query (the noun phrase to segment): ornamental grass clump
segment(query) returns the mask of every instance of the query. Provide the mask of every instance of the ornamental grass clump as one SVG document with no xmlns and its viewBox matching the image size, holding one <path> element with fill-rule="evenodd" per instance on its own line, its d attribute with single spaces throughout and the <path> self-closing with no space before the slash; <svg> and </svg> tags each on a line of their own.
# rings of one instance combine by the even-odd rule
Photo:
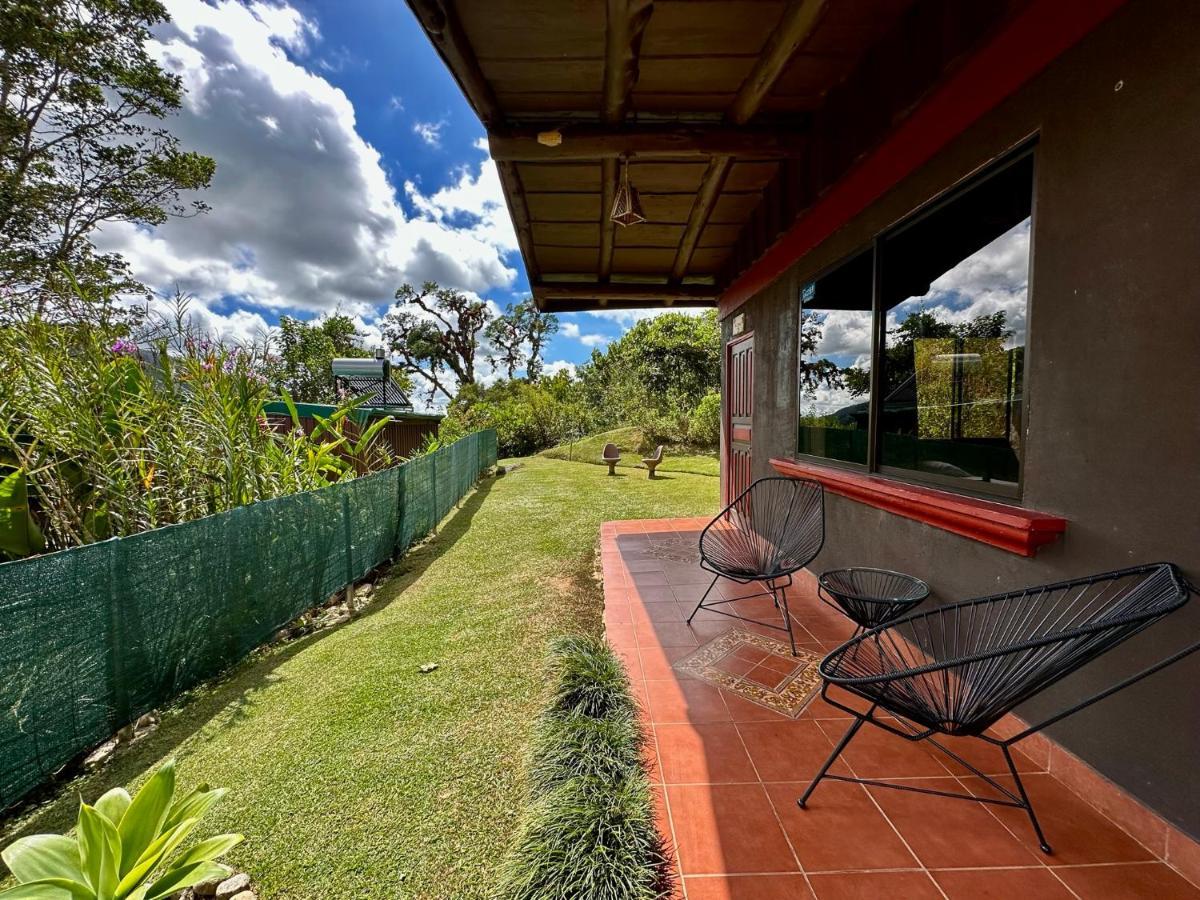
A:
<svg viewBox="0 0 1200 900">
<path fill-rule="evenodd" d="M 586 638 L 564 638 L 552 648 L 559 678 L 550 704 L 537 723 L 530 763 L 530 805 L 522 831 L 506 866 L 500 895 L 505 900 L 655 900 L 671 896 L 674 881 L 668 854 L 656 825 L 649 782 L 643 767 L 644 732 L 620 662 L 603 641 Z"/>
</svg>

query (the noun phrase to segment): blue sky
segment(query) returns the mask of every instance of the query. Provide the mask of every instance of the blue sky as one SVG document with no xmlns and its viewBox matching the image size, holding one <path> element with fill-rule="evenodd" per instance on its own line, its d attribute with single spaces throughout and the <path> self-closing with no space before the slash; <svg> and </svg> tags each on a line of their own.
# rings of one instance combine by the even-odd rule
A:
<svg viewBox="0 0 1200 900">
<path fill-rule="evenodd" d="M 400 283 L 433 280 L 494 302 L 499 309 L 528 295 L 527 281 L 481 126 L 405 4 L 399 0 L 166 0 L 173 22 L 156 30 L 151 50 L 165 67 L 181 76 L 187 93 L 184 109 L 168 125 L 187 147 L 215 157 L 218 171 L 205 198 L 213 211 L 199 218 L 172 221 L 154 229 L 112 224 L 97 239 L 102 249 L 123 252 L 140 278 L 160 292 L 183 290 L 192 296 L 192 314 L 203 325 L 230 338 L 245 340 L 269 331 L 282 314 L 311 318 L 339 311 L 354 316 L 369 343 L 378 340 L 380 320 Z M 545 357 L 551 370 L 577 365 L 646 313 L 567 314 Z"/>
</svg>

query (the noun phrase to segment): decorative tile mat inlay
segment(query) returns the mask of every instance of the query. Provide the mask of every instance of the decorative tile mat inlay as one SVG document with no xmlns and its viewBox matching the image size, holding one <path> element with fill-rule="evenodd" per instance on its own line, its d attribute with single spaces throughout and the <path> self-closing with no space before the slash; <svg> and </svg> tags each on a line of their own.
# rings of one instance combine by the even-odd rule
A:
<svg viewBox="0 0 1200 900">
<path fill-rule="evenodd" d="M 694 535 L 651 540 L 645 552 L 646 556 L 658 559 L 691 563 L 699 562 L 698 538 Z"/>
<path fill-rule="evenodd" d="M 725 632 L 673 664 L 677 670 L 729 690 L 750 701 L 794 719 L 802 712 L 820 684 L 819 666 L 820 656 L 801 649 L 794 658 L 787 645 L 771 637 L 738 629 Z"/>
</svg>

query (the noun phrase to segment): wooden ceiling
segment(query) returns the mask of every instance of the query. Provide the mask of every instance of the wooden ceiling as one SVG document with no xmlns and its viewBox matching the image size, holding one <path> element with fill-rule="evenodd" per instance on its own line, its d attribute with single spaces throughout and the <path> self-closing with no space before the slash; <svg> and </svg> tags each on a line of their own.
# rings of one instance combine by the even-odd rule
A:
<svg viewBox="0 0 1200 900">
<path fill-rule="evenodd" d="M 439 0 L 407 0 L 487 129 L 535 298 L 543 309 L 562 311 L 597 308 L 714 304 L 725 286 L 757 258 L 812 202 L 905 116 L 960 60 L 1025 4 L 1018 0 Z M 609 220 L 621 159 L 628 159 L 630 182 L 639 190 L 647 222 L 623 228 Z M 557 132 L 562 142 L 548 147 L 544 132 Z"/>
</svg>

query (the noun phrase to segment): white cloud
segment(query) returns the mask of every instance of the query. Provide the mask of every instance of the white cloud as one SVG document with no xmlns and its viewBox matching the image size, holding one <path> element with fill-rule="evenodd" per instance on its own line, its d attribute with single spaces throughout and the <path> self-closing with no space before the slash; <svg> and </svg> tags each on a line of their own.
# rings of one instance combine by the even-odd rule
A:
<svg viewBox="0 0 1200 900">
<path fill-rule="evenodd" d="M 443 119 L 436 122 L 430 122 L 418 121 L 413 124 L 412 129 L 415 134 L 428 145 L 436 148 L 441 146 L 442 132 L 446 125 L 446 121 Z"/>
<path fill-rule="evenodd" d="M 320 39 L 319 27 L 290 5 L 257 2 L 249 6 L 230 0 L 169 0 L 172 23 L 157 29 L 150 48 L 168 69 L 180 75 L 188 91 L 182 112 L 167 123 L 186 147 L 215 157 L 218 166 L 211 189 L 201 196 L 213 211 L 193 219 L 173 220 L 153 229 L 116 224 L 105 227 L 96 240 L 102 250 L 124 253 L 136 275 L 156 289 L 182 288 L 207 310 L 227 309 L 231 297 L 252 308 L 310 314 L 336 309 L 372 322 L 400 284 L 427 280 L 478 293 L 511 285 L 517 274 L 504 258 L 515 246 L 492 163 L 487 159 L 454 173 L 454 182 L 407 215 L 378 153 L 356 130 L 355 109 L 344 92 L 298 62 Z"/>
<path fill-rule="evenodd" d="M 489 158 L 482 162 L 477 171 L 468 166 L 457 169 L 457 180 L 427 197 L 413 181 L 405 182 L 404 189 L 414 208 L 428 220 L 447 227 L 454 223 L 459 223 L 458 231 L 473 236 L 482 243 L 510 252 L 518 250 L 517 237 L 506 204 L 496 164 Z M 487 153 L 486 140 L 480 138 L 474 146 L 483 153 Z"/>
<path fill-rule="evenodd" d="M 580 337 L 580 328 L 577 323 L 569 321 L 560 321 L 559 333 L 568 338 L 577 339 Z"/>
<path fill-rule="evenodd" d="M 604 335 L 593 333 L 585 334 L 579 336 L 580 343 L 588 347 L 597 347 L 605 345 L 609 343 L 610 339 Z"/>
<path fill-rule="evenodd" d="M 544 364 L 544 375 L 551 377 L 565 370 L 572 378 L 576 375 L 576 364 L 565 360 L 556 360 Z"/>
</svg>

